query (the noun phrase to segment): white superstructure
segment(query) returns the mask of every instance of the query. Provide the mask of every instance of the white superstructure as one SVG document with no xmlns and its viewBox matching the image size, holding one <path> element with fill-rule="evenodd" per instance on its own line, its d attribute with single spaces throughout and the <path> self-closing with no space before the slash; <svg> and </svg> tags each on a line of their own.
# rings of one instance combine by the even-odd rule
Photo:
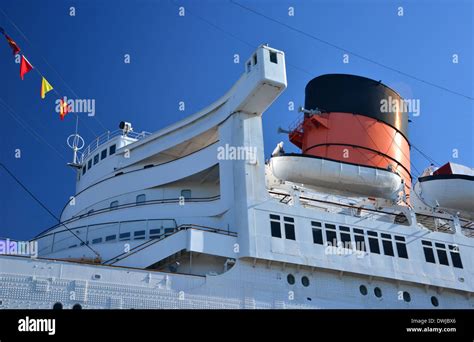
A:
<svg viewBox="0 0 474 342">
<path fill-rule="evenodd" d="M 39 257 L 0 256 L 0 308 L 148 308 L 474 308 L 474 241 L 469 235 L 473 224 L 466 218 L 433 209 L 418 212 L 400 202 L 396 193 L 401 189 L 401 178 L 392 173 L 341 166 L 339 175 L 332 172 L 337 165 L 308 160 L 301 164 L 287 164 L 276 173 L 275 165 L 286 158 L 277 155 L 268 162 L 264 157 L 262 114 L 287 87 L 284 52 L 263 45 L 249 58 L 243 75 L 223 97 L 203 110 L 173 125 L 152 134 L 127 130 L 106 134 L 86 148 L 79 159 L 75 196 L 64 206 L 59 224 L 38 235 Z M 298 177 L 313 181 L 305 163 L 313 167 L 317 164 L 326 182 L 322 188 L 335 184 L 338 193 L 325 192 L 319 187 L 304 186 Z M 364 196 L 366 187 L 372 187 L 378 196 Z M 359 180 L 355 189 L 347 189 L 351 179 Z"/>
</svg>

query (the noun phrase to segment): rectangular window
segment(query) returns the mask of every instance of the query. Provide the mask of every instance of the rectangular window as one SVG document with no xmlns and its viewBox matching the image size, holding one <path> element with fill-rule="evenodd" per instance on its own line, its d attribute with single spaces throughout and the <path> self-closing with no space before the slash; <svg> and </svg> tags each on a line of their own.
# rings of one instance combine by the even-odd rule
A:
<svg viewBox="0 0 474 342">
<path fill-rule="evenodd" d="M 135 231 L 134 234 L 134 240 L 138 240 L 145 239 L 145 231 L 143 230 L 141 231 Z"/>
<path fill-rule="evenodd" d="M 449 245 L 450 252 L 452 263 L 453 261 L 453 266 L 457 268 L 463 268 L 463 266 L 460 255 L 459 248 L 458 246 L 454 245 Z"/>
<path fill-rule="evenodd" d="M 93 161 L 94 159 L 94 165 L 96 165 L 99 161 L 99 154 L 97 154 L 95 155 Z"/>
<path fill-rule="evenodd" d="M 313 229 L 312 227 L 313 241 L 316 245 L 317 244 L 323 245 L 323 238 L 321 226 L 321 224 L 322 223 L 313 221 L 311 222 Z"/>
<path fill-rule="evenodd" d="M 97 244 L 102 242 L 102 238 L 97 238 L 92 240 L 92 244 Z"/>
<path fill-rule="evenodd" d="M 101 160 L 105 159 L 107 156 L 107 149 L 105 149 L 101 151 Z"/>
<path fill-rule="evenodd" d="M 337 246 L 337 237 L 335 227 L 335 225 L 331 224 L 325 224 L 326 232 L 326 237 L 327 245 L 333 246 Z"/>
<path fill-rule="evenodd" d="M 365 244 L 366 244 L 364 235 L 363 234 L 363 230 L 355 229 L 353 230 L 354 232 L 355 246 L 357 250 L 366 252 L 366 248 Z M 355 232 L 358 231 L 362 231 L 362 234 L 358 233 Z"/>
<path fill-rule="evenodd" d="M 253 56 L 253 64 L 256 65 L 257 63 L 257 56 L 255 53 Z"/>
<path fill-rule="evenodd" d="M 150 239 L 155 239 L 160 237 L 161 229 L 151 229 L 150 232 Z"/>
<path fill-rule="evenodd" d="M 408 259 L 408 254 L 406 246 L 405 239 L 403 236 L 395 236 L 395 238 L 396 242 L 395 242 L 397 250 L 398 256 L 398 257 Z"/>
<path fill-rule="evenodd" d="M 394 252 L 390 234 L 387 234 L 381 233 L 382 239 L 382 247 L 383 245 L 384 254 L 388 256 L 394 256 Z"/>
<path fill-rule="evenodd" d="M 88 170 L 90 170 L 92 166 L 92 160 L 91 158 L 88 162 Z"/>
<path fill-rule="evenodd" d="M 286 239 L 295 240 L 295 231 L 294 218 L 288 217 L 284 217 L 285 236 Z"/>
<path fill-rule="evenodd" d="M 270 61 L 273 63 L 278 64 L 277 57 L 277 53 L 272 51 L 269 51 L 270 57 Z"/>
<path fill-rule="evenodd" d="M 189 189 L 185 189 L 181 190 L 181 196 L 185 199 L 190 199 L 191 197 L 191 190 Z"/>
<path fill-rule="evenodd" d="M 126 232 L 128 233 L 121 233 L 119 237 L 119 238 L 121 241 L 125 240 L 129 240 L 130 238 L 130 232 Z"/>
<path fill-rule="evenodd" d="M 425 256 L 425 260 L 430 263 L 436 263 L 434 255 L 432 248 L 428 247 L 423 247 L 424 254 Z"/>
<path fill-rule="evenodd" d="M 141 204 L 146 202 L 146 195 L 144 194 L 139 194 L 141 195 L 137 195 L 136 198 L 136 204 Z"/>
<path fill-rule="evenodd" d="M 352 249 L 351 237 L 350 232 L 350 228 L 345 226 L 339 226 L 340 234 L 340 239 L 342 243 L 343 248 L 350 249 Z"/>
<path fill-rule="evenodd" d="M 271 221 L 271 235 L 272 237 L 281 238 L 281 231 L 280 222 L 275 221 Z"/>
<path fill-rule="evenodd" d="M 107 242 L 116 240 L 116 235 L 110 235 L 106 237 L 105 240 Z"/>
<path fill-rule="evenodd" d="M 437 253 L 438 259 L 440 264 L 444 265 L 449 266 L 449 263 L 446 250 L 442 249 L 437 249 Z"/>
<path fill-rule="evenodd" d="M 115 154 L 116 149 L 116 145 L 114 144 L 115 145 L 111 145 L 109 148 L 109 155 L 111 155 Z"/>
<path fill-rule="evenodd" d="M 165 228 L 164 231 L 164 233 L 169 235 L 169 234 L 173 233 L 175 229 L 173 228 Z"/>
<path fill-rule="evenodd" d="M 84 175 L 85 174 L 87 169 L 85 164 L 82 168 L 82 174 Z"/>
</svg>

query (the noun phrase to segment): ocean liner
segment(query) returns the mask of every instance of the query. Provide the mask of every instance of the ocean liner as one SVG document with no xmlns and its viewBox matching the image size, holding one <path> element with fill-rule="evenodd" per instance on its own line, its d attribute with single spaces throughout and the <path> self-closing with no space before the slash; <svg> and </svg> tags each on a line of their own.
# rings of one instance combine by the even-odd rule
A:
<svg viewBox="0 0 474 342">
<path fill-rule="evenodd" d="M 0 309 L 149 309 L 168 308 L 191 309 L 214 308 L 245 309 L 324 308 L 339 309 L 474 308 L 474 224 L 474 173 L 472 168 L 452 163 L 437 167 L 430 164 L 418 179 L 411 179 L 408 112 L 381 108 L 382 101 L 403 101 L 399 94 L 382 83 L 360 76 L 340 74 L 320 75 L 307 84 L 300 120 L 286 130 L 280 129 L 301 153 L 284 153 L 283 143 L 279 143 L 267 161 L 264 156 L 262 115 L 287 86 L 284 53 L 263 44 L 248 59 L 241 77 L 225 95 L 205 109 L 155 133 L 136 132 L 130 122 L 121 122 L 117 131 L 104 133 L 81 151 L 76 143 L 74 163 L 69 164 L 77 171 L 75 195 L 68 200 L 61 213 L 60 223 L 31 239 L 38 245 L 38 257 L 10 254 L 0 256 Z"/>
</svg>

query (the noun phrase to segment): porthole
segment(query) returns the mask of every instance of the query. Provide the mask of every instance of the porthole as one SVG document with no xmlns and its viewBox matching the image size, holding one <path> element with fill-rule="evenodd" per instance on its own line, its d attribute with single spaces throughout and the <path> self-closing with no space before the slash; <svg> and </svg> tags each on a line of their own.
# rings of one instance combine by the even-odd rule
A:
<svg viewBox="0 0 474 342">
<path fill-rule="evenodd" d="M 63 308 L 63 307 L 62 303 L 58 302 L 56 302 L 53 306 L 53 310 L 62 310 Z"/>
<path fill-rule="evenodd" d="M 409 302 L 411 301 L 411 297 L 409 293 L 410 292 L 404 291 L 403 294 L 403 298 L 405 302 Z"/>
<path fill-rule="evenodd" d="M 437 297 L 436 296 L 432 296 L 431 298 L 431 302 L 434 307 L 438 307 L 439 305 L 439 301 Z"/>
<path fill-rule="evenodd" d="M 82 308 L 83 307 L 79 304 L 77 303 L 73 305 L 72 310 L 81 310 Z"/>
<path fill-rule="evenodd" d="M 310 283 L 309 278 L 307 276 L 303 276 L 301 279 L 302 284 L 304 287 L 308 287 Z"/>
<path fill-rule="evenodd" d="M 366 295 L 368 294 L 368 291 L 366 286 L 365 285 L 361 285 L 359 288 L 361 294 L 365 296 Z"/>
<path fill-rule="evenodd" d="M 381 298 L 382 296 L 382 291 L 379 287 L 375 287 L 374 289 L 374 293 L 377 298 Z"/>
<path fill-rule="evenodd" d="M 288 274 L 287 279 L 288 283 L 291 285 L 295 284 L 295 278 L 292 274 Z"/>
</svg>

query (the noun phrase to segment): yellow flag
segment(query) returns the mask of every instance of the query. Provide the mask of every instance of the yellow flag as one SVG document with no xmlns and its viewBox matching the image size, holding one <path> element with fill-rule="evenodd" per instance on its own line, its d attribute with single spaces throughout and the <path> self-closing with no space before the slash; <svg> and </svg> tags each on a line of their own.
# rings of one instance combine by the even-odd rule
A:
<svg viewBox="0 0 474 342">
<path fill-rule="evenodd" d="M 42 80 L 41 91 L 41 98 L 44 99 L 47 92 L 51 91 L 53 88 L 45 78 L 43 76 Z"/>
</svg>

